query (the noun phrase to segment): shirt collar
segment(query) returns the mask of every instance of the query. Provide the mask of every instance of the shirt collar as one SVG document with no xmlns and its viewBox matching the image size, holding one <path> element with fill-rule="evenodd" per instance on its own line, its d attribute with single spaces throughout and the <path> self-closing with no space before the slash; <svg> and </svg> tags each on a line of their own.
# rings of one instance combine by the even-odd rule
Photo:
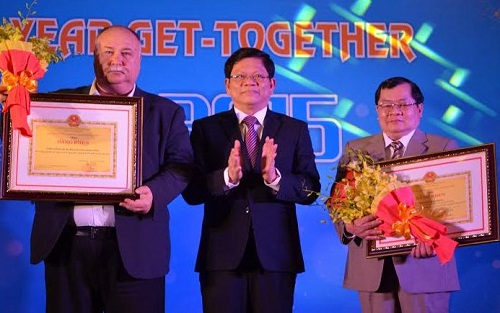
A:
<svg viewBox="0 0 500 313">
<path fill-rule="evenodd" d="M 264 119 L 266 115 L 267 111 L 267 106 L 262 109 L 256 112 L 253 116 L 256 117 L 260 125 L 264 125 Z M 235 107 L 234 108 L 235 112 L 238 119 L 239 124 L 241 124 L 241 123 L 246 116 L 248 116 L 248 114 L 246 114 L 240 110 Z"/>
<path fill-rule="evenodd" d="M 96 84 L 96 79 L 94 79 L 91 86 L 90 90 L 89 95 L 100 95 L 99 91 L 98 90 Z M 128 96 L 126 97 L 132 97 L 134 95 L 136 87 L 135 83 L 134 86 L 130 93 L 126 95 Z"/>
<path fill-rule="evenodd" d="M 400 141 L 403 145 L 406 148 L 408 145 L 411 138 L 415 132 L 415 130 L 412 131 L 406 135 L 402 136 L 398 141 Z M 385 147 L 387 147 L 395 140 L 391 139 L 384 131 L 383 135 L 385 144 Z"/>
</svg>

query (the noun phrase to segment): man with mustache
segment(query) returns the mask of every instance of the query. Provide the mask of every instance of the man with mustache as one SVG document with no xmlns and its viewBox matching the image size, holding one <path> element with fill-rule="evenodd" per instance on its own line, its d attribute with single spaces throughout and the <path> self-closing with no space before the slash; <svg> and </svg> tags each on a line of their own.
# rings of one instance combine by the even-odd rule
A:
<svg viewBox="0 0 500 313">
<path fill-rule="evenodd" d="M 170 248 L 168 204 L 182 192 L 190 178 L 193 157 L 183 109 L 172 101 L 141 90 L 135 84 L 140 71 L 141 53 L 141 43 L 139 38 L 131 29 L 121 26 L 112 26 L 103 30 L 97 38 L 94 56 L 95 79 L 91 86 L 62 90 L 58 92 L 77 94 L 135 96 L 143 98 L 144 105 L 143 116 L 143 183 L 135 190 L 137 199 L 127 199 L 115 204 L 83 204 L 67 202 L 35 202 L 35 214 L 31 238 L 31 262 L 35 264 L 44 261 L 46 288 L 46 311 L 52 313 L 80 312 L 85 313 L 104 312 L 165 313 L 165 276 L 169 270 Z"/>
</svg>

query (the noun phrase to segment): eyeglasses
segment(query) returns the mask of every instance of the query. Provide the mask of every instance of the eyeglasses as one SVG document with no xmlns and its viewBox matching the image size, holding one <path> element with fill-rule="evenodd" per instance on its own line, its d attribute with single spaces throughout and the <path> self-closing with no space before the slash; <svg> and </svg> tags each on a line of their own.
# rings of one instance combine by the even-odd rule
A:
<svg viewBox="0 0 500 313">
<path fill-rule="evenodd" d="M 261 83 L 261 82 L 265 82 L 266 79 L 269 79 L 269 76 L 267 76 L 260 74 L 247 75 L 245 74 L 238 74 L 236 75 L 230 75 L 229 78 L 234 80 L 236 82 L 243 82 L 245 79 L 250 78 L 255 81 Z"/>
<path fill-rule="evenodd" d="M 381 110 L 381 111 L 385 113 L 390 111 L 391 110 L 395 107 L 403 112 L 409 110 L 409 108 L 415 105 L 417 105 L 420 103 L 407 103 L 403 101 L 396 102 L 388 101 L 381 101 L 377 104 L 377 108 Z"/>
</svg>

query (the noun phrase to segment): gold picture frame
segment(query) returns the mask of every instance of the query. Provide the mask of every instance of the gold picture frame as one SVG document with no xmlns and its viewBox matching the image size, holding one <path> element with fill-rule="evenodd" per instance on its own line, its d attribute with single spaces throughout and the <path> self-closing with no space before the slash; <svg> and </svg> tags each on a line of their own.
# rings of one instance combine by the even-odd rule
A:
<svg viewBox="0 0 500 313">
<path fill-rule="evenodd" d="M 495 150 L 494 143 L 480 145 L 436 153 L 385 161 L 378 163 L 386 172 L 396 174 L 400 181 L 408 182 L 415 196 L 417 207 L 422 209 L 423 215 L 446 225 L 448 237 L 458 242 L 459 246 L 471 245 L 499 241 L 497 182 Z M 401 237 L 388 237 L 382 240 L 370 241 L 367 250 L 367 257 L 372 258 L 403 254 L 407 254 L 415 245 L 414 239 L 406 240 Z"/>
<path fill-rule="evenodd" d="M 126 198 L 133 198 L 135 189 L 142 183 L 142 123 L 143 99 L 138 97 L 85 95 L 50 93 L 31 93 L 31 107 L 27 122 L 33 133 L 32 137 L 25 137 L 17 130 L 12 128 L 9 114 L 4 114 L 3 119 L 2 175 L 0 189 L 0 198 L 8 200 L 59 201 L 110 203 L 119 202 Z"/>
</svg>

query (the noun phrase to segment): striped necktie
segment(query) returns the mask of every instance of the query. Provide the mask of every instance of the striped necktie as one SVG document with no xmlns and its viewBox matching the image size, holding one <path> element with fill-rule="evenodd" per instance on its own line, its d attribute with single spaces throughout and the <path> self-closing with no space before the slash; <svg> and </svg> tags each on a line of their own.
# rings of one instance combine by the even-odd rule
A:
<svg viewBox="0 0 500 313">
<path fill-rule="evenodd" d="M 246 125 L 247 129 L 245 136 L 245 142 L 252 166 L 253 167 L 255 167 L 255 165 L 257 157 L 257 148 L 258 136 L 254 126 L 259 123 L 256 117 L 250 115 L 246 117 L 245 117 L 242 122 Z"/>
<path fill-rule="evenodd" d="M 399 141 L 394 141 L 390 144 L 393 150 L 393 152 L 391 158 L 392 159 L 396 159 L 402 157 L 403 153 L 403 148 L 404 148 L 403 144 Z"/>
</svg>

